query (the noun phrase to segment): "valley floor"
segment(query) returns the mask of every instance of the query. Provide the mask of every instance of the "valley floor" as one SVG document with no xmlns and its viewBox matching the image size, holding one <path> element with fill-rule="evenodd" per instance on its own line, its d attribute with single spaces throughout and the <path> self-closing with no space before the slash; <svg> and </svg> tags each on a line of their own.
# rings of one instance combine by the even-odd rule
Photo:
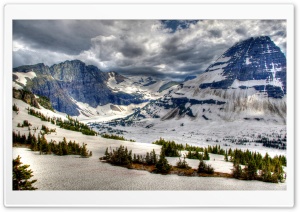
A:
<svg viewBox="0 0 300 212">
<path fill-rule="evenodd" d="M 205 122 L 190 121 L 184 120 L 171 120 L 161 121 L 158 119 L 148 119 L 129 126 L 110 126 L 105 122 L 88 122 L 90 126 L 92 126 L 94 130 L 101 132 L 108 132 L 108 128 L 111 128 L 112 135 L 122 131 L 124 137 L 129 140 L 130 139 L 143 143 L 151 143 L 162 138 L 175 141 L 177 143 L 193 145 L 202 147 L 206 147 L 209 145 L 220 145 L 223 149 L 236 148 L 244 150 L 249 149 L 249 150 L 258 152 L 264 155 L 267 151 L 270 156 L 281 155 L 286 155 L 286 150 L 264 147 L 262 144 L 253 142 L 259 135 L 267 137 L 271 139 L 277 139 L 278 136 L 284 137 L 286 134 L 286 125 L 274 123 L 267 123 L 263 121 L 258 121 L 254 120 L 248 121 L 240 120 L 242 121 L 226 122 L 213 122 L 209 121 Z M 249 142 L 242 142 L 241 139 L 248 139 Z"/>
</svg>

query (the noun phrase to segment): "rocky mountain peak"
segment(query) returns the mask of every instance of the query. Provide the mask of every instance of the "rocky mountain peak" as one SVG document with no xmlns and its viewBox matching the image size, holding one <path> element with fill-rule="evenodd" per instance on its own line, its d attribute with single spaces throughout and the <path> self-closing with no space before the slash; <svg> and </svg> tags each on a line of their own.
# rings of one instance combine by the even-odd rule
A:
<svg viewBox="0 0 300 212">
<path fill-rule="evenodd" d="M 270 97 L 281 98 L 286 92 L 286 58 L 277 45 L 267 36 L 261 36 L 259 37 L 251 38 L 237 43 L 220 56 L 214 63 L 209 66 L 205 72 L 215 72 L 212 74 L 220 76 L 217 79 L 213 77 L 213 82 L 209 80 L 200 84 L 201 89 L 209 88 L 218 89 L 226 89 L 230 87 L 235 83 L 250 81 L 258 86 L 254 87 L 258 90 L 267 89 L 261 85 L 267 86 L 268 94 Z"/>
</svg>

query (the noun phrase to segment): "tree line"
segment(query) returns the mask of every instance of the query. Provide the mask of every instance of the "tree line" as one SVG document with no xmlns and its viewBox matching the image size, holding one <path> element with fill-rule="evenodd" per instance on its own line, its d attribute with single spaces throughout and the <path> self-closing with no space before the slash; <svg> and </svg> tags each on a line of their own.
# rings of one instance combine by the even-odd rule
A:
<svg viewBox="0 0 300 212">
<path fill-rule="evenodd" d="M 43 121 L 51 122 L 51 123 L 56 125 L 60 127 L 61 128 L 69 130 L 74 131 L 80 132 L 85 135 L 89 135 L 94 136 L 98 134 L 98 133 L 93 130 L 87 125 L 80 122 L 76 119 L 71 118 L 68 114 L 67 116 L 67 120 L 62 120 L 62 118 L 57 118 L 55 117 L 51 118 L 46 116 L 40 112 L 35 110 L 31 108 L 28 108 L 28 114 L 32 115 L 39 118 Z"/>
<path fill-rule="evenodd" d="M 133 163 L 145 165 L 154 165 L 154 169 L 153 172 L 156 173 L 167 174 L 171 171 L 173 167 L 168 162 L 166 158 L 166 152 L 164 147 L 161 148 L 160 155 L 157 155 L 154 149 L 150 152 L 147 152 L 146 155 L 138 155 L 134 154 L 132 155 L 132 151 L 127 149 L 128 148 L 120 144 L 120 147 L 113 149 L 110 148 L 110 152 L 107 147 L 104 156 L 99 158 L 101 160 L 105 160 L 105 161 L 114 165 L 123 166 L 131 169 Z M 197 170 L 198 173 L 202 173 L 213 174 L 214 170 L 211 166 L 206 164 L 203 160 L 200 160 L 198 169 Z M 186 161 L 185 158 L 182 161 L 180 157 L 176 165 L 177 168 L 184 169 L 191 169 L 191 168 Z"/>
<path fill-rule="evenodd" d="M 166 156 L 171 157 L 177 157 L 180 155 L 180 151 L 184 150 L 188 151 L 186 157 L 189 159 L 209 160 L 210 158 L 208 153 L 224 155 L 224 161 L 229 161 L 234 163 L 238 162 L 242 165 L 245 165 L 253 158 L 259 166 L 259 168 L 262 168 L 261 164 L 263 163 L 264 157 L 260 153 L 256 152 L 252 152 L 248 150 L 241 150 L 237 148 L 233 150 L 230 148 L 227 150 L 223 149 L 220 145 L 216 145 L 212 146 L 208 145 L 208 147 L 201 147 L 193 146 L 186 144 L 185 147 L 181 144 L 178 144 L 173 141 L 168 141 L 162 138 L 152 143 L 163 146 L 166 151 Z M 278 158 L 283 166 L 287 166 L 287 160 L 284 155 L 274 156 L 274 159 Z M 269 158 L 267 159 L 270 160 L 270 164 L 273 164 L 273 159 L 269 157 L 267 152 L 265 158 Z"/>
<path fill-rule="evenodd" d="M 61 156 L 64 155 L 79 155 L 82 157 L 88 157 L 92 156 L 92 151 L 88 151 L 85 144 L 83 143 L 80 147 L 79 143 L 74 142 L 70 141 L 68 143 L 66 139 L 64 136 L 63 141 L 55 142 L 57 141 L 52 141 L 48 142 L 43 133 L 41 136 L 39 133 L 37 138 L 34 133 L 32 135 L 30 131 L 27 136 L 25 134 L 21 135 L 20 136 L 20 132 L 16 133 L 13 130 L 13 144 L 22 144 L 29 145 L 30 149 L 33 151 L 39 151 L 41 155 L 42 154 L 53 154 Z"/>
</svg>

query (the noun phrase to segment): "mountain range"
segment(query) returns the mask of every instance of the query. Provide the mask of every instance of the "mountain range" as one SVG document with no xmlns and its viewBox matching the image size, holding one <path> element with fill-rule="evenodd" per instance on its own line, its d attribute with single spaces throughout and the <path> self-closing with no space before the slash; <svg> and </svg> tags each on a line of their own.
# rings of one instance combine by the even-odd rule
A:
<svg viewBox="0 0 300 212">
<path fill-rule="evenodd" d="M 137 121 L 144 119 L 157 119 L 161 121 L 173 119 L 186 119 L 200 121 L 218 120 L 233 121 L 237 119 L 250 120 L 260 120 L 280 122 L 286 123 L 286 96 L 287 92 L 286 77 L 286 57 L 270 38 L 265 36 L 246 39 L 237 43 L 226 51 L 201 74 L 189 77 L 183 82 L 164 81 L 150 77 L 125 77 L 115 72 L 103 72 L 93 65 L 87 65 L 79 60 L 67 61 L 49 67 L 41 63 L 34 65 L 21 66 L 13 69 L 13 86 L 17 89 L 25 89 L 39 96 L 45 96 L 50 99 L 52 105 L 55 110 L 75 116 L 82 114 L 88 117 L 98 115 L 99 110 L 90 110 L 82 105 L 86 105 L 90 108 L 95 108 L 109 104 L 111 109 L 118 111 L 122 110 L 122 106 L 133 105 L 150 102 L 145 106 L 130 115 L 124 120 Z"/>
</svg>

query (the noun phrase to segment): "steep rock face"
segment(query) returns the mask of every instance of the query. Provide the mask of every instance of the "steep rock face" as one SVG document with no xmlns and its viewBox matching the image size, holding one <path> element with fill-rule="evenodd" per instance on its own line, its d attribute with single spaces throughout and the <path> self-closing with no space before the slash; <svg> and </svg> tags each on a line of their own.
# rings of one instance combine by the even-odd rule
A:
<svg viewBox="0 0 300 212">
<path fill-rule="evenodd" d="M 269 37 L 265 36 L 261 37 L 251 38 L 236 44 L 225 52 L 218 60 L 207 68 L 206 72 L 210 72 L 213 71 L 218 73 L 223 79 L 211 82 L 204 82 L 199 85 L 200 88 L 226 89 L 233 85 L 235 81 L 243 83 L 244 82 L 257 80 L 258 81 L 263 81 L 266 83 L 256 82 L 252 87 L 259 91 L 266 90 L 269 97 L 282 98 L 285 93 L 286 95 L 286 60 L 285 56 Z M 240 88 L 245 89 L 250 86 L 240 85 Z"/>
<path fill-rule="evenodd" d="M 17 72 L 19 76 L 23 76 L 25 84 L 21 84 L 24 88 L 29 90 L 35 94 L 45 96 L 49 98 L 54 108 L 59 111 L 72 115 L 79 115 L 79 109 L 76 103 L 81 102 L 86 103 L 93 107 L 110 103 L 114 104 L 125 105 L 133 103 L 140 103 L 146 100 L 138 98 L 136 95 L 119 92 L 114 92 L 109 88 L 107 86 L 107 81 L 112 72 L 108 73 L 101 72 L 97 67 L 91 65 L 87 66 L 82 62 L 78 60 L 68 61 L 48 67 L 43 64 L 39 64 L 30 66 L 23 66 L 12 69 L 15 74 L 13 74 L 14 81 L 18 79 Z M 118 82 L 122 82 L 124 77 L 115 73 L 113 74 Z M 35 72 L 35 77 L 30 78 L 26 77 L 26 73 L 32 73 Z"/>
</svg>

